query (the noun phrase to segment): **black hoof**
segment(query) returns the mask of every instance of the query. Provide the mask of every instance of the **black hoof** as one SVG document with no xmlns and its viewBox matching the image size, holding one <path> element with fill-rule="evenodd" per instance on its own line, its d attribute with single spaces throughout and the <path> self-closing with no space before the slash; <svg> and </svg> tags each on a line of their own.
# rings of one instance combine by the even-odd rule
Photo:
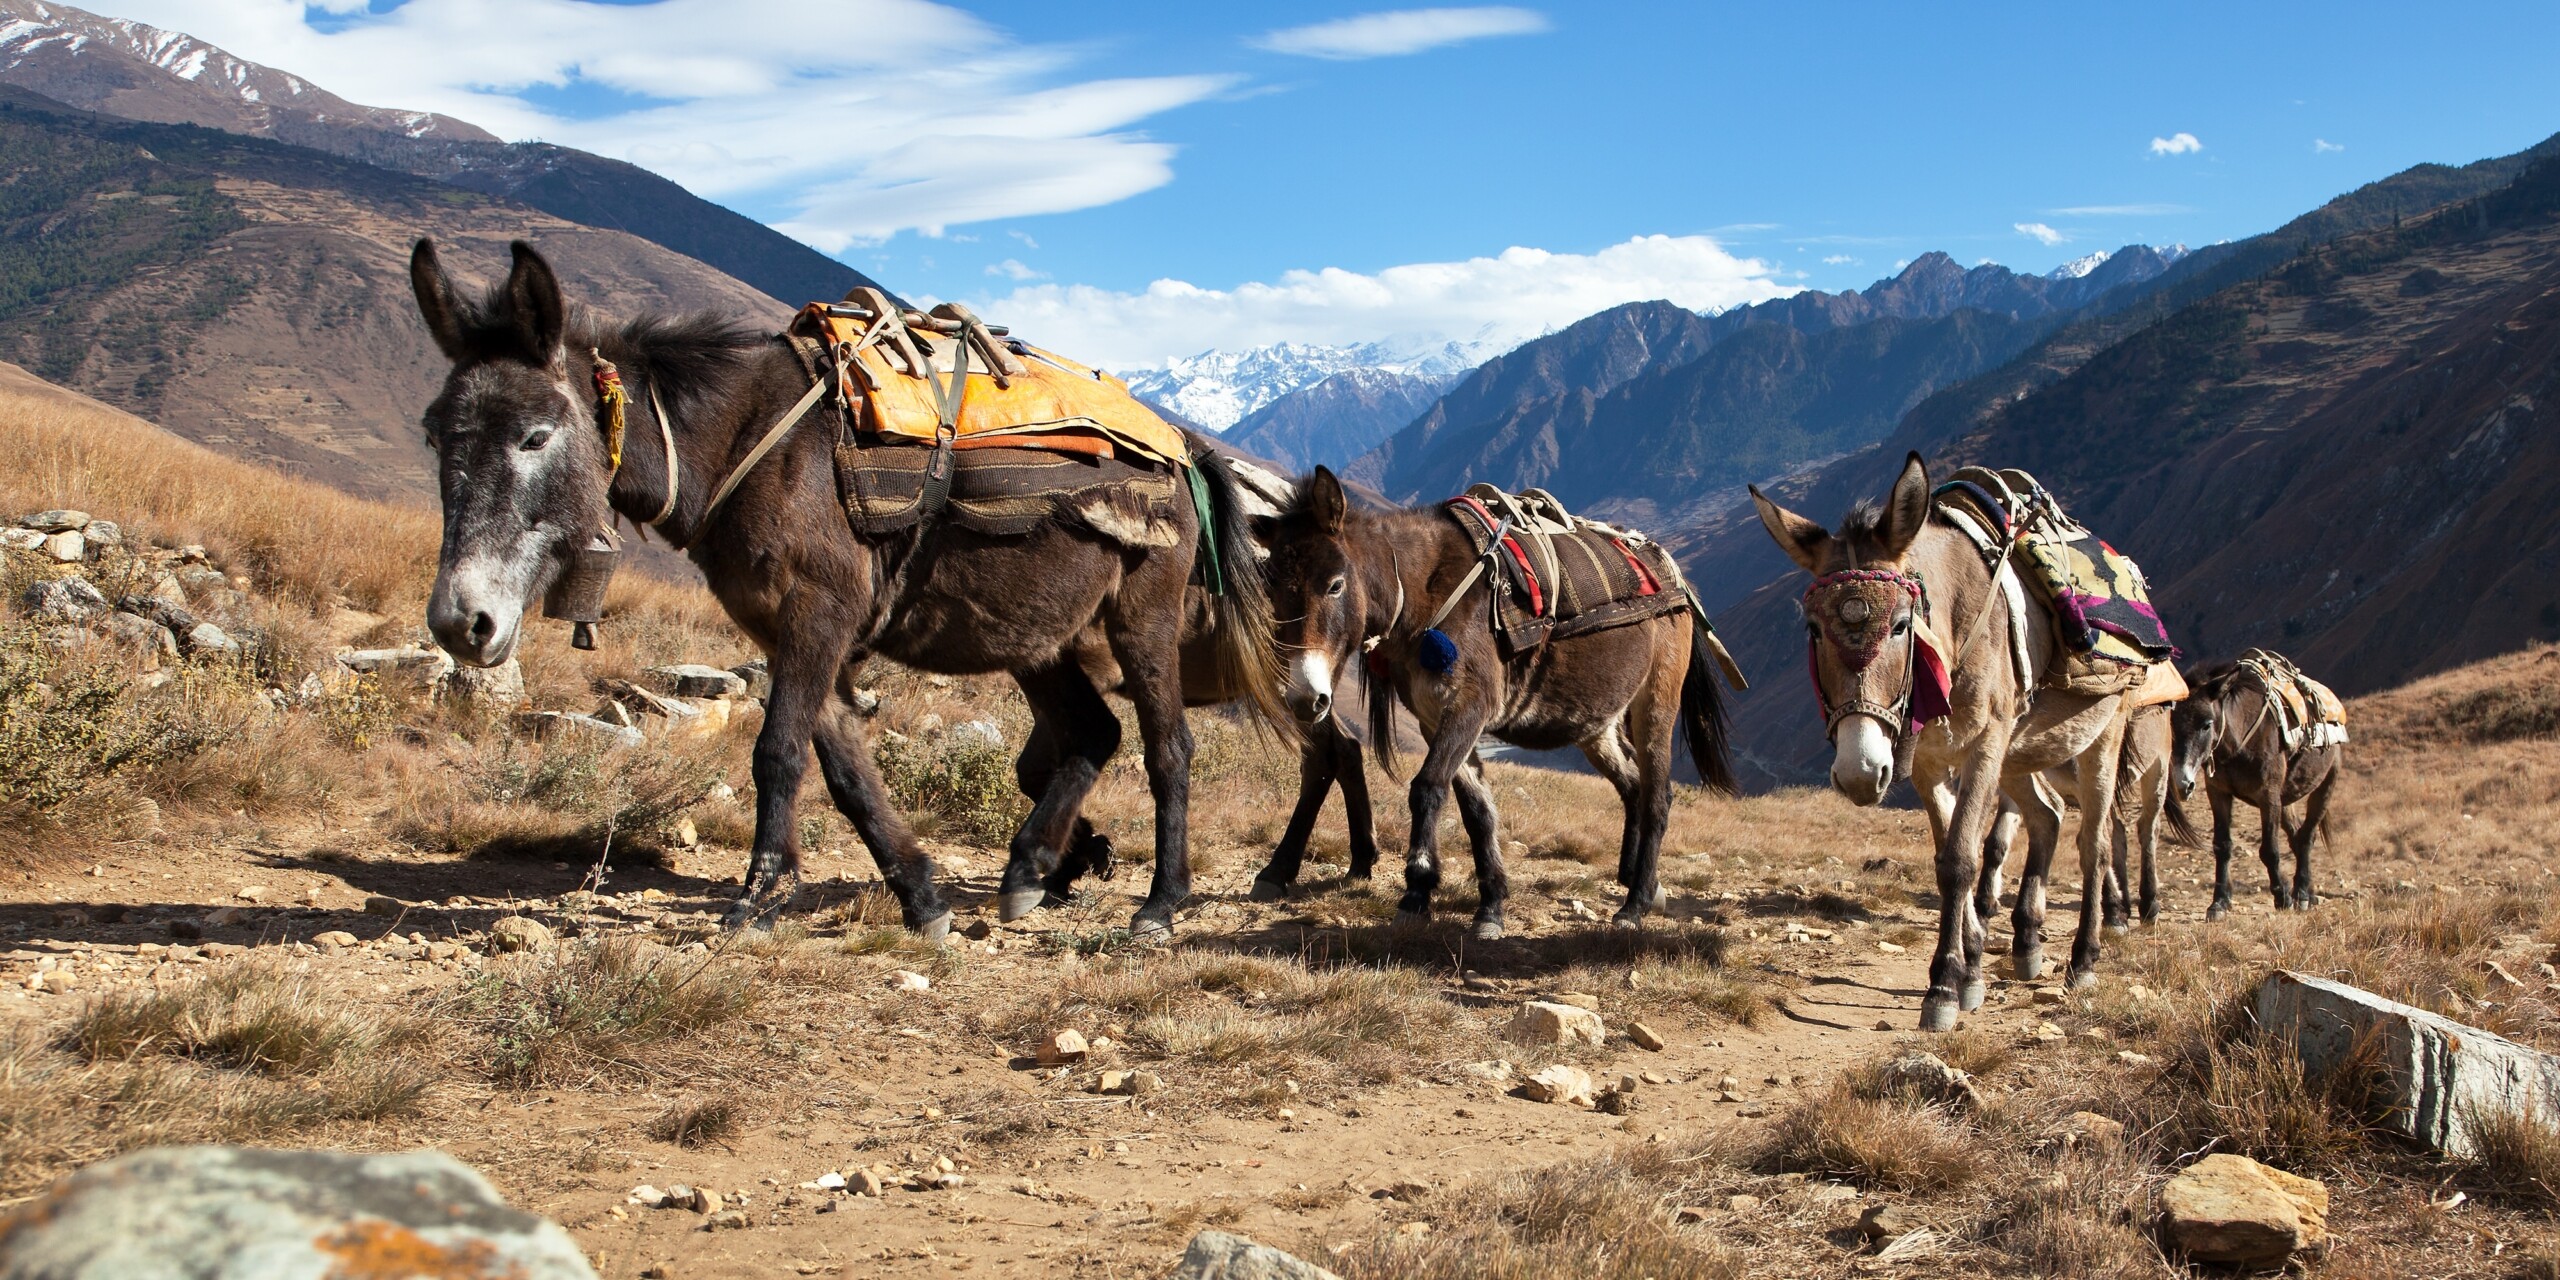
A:
<svg viewBox="0 0 2560 1280">
<path fill-rule="evenodd" d="M 1471 927 L 1470 935 L 1474 940 L 1485 941 L 1499 940 L 1505 934 L 1505 923 L 1501 918 L 1477 919 Z"/>
<path fill-rule="evenodd" d="M 2297 909 L 2307 911 L 2318 905 L 2320 901 L 2319 897 L 2312 891 L 2308 889 L 2297 889 L 2294 895 L 2294 903 Z"/>
<path fill-rule="evenodd" d="M 2066 980 L 2067 989 L 2080 990 L 2094 987 L 2098 980 L 2093 969 L 2075 968 L 2069 971 Z"/>
<path fill-rule="evenodd" d="M 2206 918 L 2208 922 L 2219 921 L 2225 918 L 2229 913 L 2229 903 L 2216 902 L 2208 907 Z"/>
<path fill-rule="evenodd" d="M 1393 922 L 1397 928 L 1411 930 L 1426 927 L 1429 921 L 1429 913 L 1427 909 L 1418 910 L 1399 906 Z"/>
<path fill-rule="evenodd" d="M 1275 902 L 1284 900 L 1288 895 L 1288 886 L 1279 882 L 1257 876 L 1253 882 L 1249 895 L 1249 900 L 1255 902 Z"/>
<path fill-rule="evenodd" d="M 2042 976 L 2044 961 L 2040 946 L 2012 952 L 2013 976 L 2020 981 L 2036 981 Z"/>
</svg>

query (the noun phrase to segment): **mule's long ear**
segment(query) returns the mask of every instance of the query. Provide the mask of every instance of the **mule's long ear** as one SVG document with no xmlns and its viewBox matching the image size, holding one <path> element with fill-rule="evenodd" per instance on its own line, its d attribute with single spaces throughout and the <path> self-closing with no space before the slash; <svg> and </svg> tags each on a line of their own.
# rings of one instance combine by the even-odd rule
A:
<svg viewBox="0 0 2560 1280">
<path fill-rule="evenodd" d="M 421 238 L 414 246 L 410 266 L 413 290 L 422 318 L 439 349 L 451 360 L 460 361 L 465 353 L 460 311 L 452 283 L 442 267 L 432 240 Z"/>
<path fill-rule="evenodd" d="M 560 356 L 566 328 L 565 303 L 558 280 L 546 261 L 525 241 L 512 242 L 513 266 L 506 289 L 511 318 L 531 357 L 546 364 Z"/>
<path fill-rule="evenodd" d="M 1887 501 L 1884 523 L 1880 532 L 1883 553 L 1888 558 L 1898 558 L 1910 548 L 1926 525 L 1930 500 L 1930 487 L 1926 468 L 1920 454 L 1916 451 L 1909 453 L 1904 467 Z"/>
<path fill-rule="evenodd" d="M 1831 540 L 1830 534 L 1820 524 L 1786 510 L 1764 495 L 1754 486 L 1747 486 L 1764 527 L 1783 551 L 1807 572 L 1821 573 L 1826 549 Z"/>
<path fill-rule="evenodd" d="M 1347 497 L 1338 479 L 1328 467 L 1320 465 L 1307 482 L 1307 508 L 1320 530 L 1327 534 L 1335 534 L 1341 531 L 1347 519 Z"/>
</svg>

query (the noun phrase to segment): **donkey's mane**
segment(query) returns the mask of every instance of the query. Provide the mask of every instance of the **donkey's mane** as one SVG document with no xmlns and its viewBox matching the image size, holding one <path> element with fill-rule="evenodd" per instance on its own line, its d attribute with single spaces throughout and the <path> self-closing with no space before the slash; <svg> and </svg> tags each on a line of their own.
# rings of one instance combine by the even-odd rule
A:
<svg viewBox="0 0 2560 1280">
<path fill-rule="evenodd" d="M 1845 544 L 1861 559 L 1871 559 L 1878 555 L 1884 542 L 1884 530 L 1888 518 L 1886 506 L 1879 500 L 1871 497 L 1858 500 L 1843 516 L 1836 538 Z M 1927 506 L 1927 522 L 1931 525 L 1950 524 L 1935 501 Z"/>
<path fill-rule="evenodd" d="M 637 378 L 634 395 L 646 396 L 652 389 L 666 401 L 691 407 L 721 402 L 748 368 L 755 354 L 773 338 L 771 332 L 707 310 L 680 314 L 646 312 L 610 327 L 585 314 L 572 315 L 568 345 L 573 354 L 592 349 L 617 365 L 628 378 Z"/>
</svg>

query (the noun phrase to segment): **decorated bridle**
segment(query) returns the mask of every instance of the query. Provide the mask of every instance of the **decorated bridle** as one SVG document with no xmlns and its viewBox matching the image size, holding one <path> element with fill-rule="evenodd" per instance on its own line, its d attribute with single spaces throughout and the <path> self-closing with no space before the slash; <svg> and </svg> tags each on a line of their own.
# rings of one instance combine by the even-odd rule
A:
<svg viewBox="0 0 2560 1280">
<path fill-rule="evenodd" d="M 1817 576 L 1803 595 L 1803 608 L 1808 620 L 1808 666 L 1818 703 L 1825 718 L 1826 738 L 1835 738 L 1840 723 L 1853 716 L 1866 714 L 1886 726 L 1898 742 L 1919 727 L 1912 716 L 1919 671 L 1920 629 L 1916 624 L 1906 631 L 1906 677 L 1895 701 L 1889 705 L 1867 695 L 1865 674 L 1879 657 L 1890 631 L 1879 626 L 1870 642 L 1854 648 L 1843 647 L 1840 660 L 1856 680 L 1850 696 L 1835 705 L 1822 687 L 1818 652 L 1827 634 L 1819 619 L 1835 618 L 1853 625 L 1864 625 L 1872 615 L 1872 604 L 1856 595 L 1833 605 L 1832 600 L 1861 585 L 1881 584 L 1905 593 L 1916 609 L 1925 609 L 1926 587 L 1918 572 L 1860 567 Z"/>
</svg>

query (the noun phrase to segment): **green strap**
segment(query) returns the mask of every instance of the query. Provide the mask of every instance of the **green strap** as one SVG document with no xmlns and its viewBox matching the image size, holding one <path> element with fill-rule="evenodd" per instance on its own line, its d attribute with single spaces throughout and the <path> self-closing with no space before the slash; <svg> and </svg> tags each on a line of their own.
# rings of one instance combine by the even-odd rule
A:
<svg viewBox="0 0 2560 1280">
<path fill-rule="evenodd" d="M 1184 467 L 1188 482 L 1188 487 L 1199 522 L 1201 551 L 1206 569 L 1205 576 L 1208 588 L 1213 595 L 1224 595 L 1224 589 L 1216 524 L 1212 513 L 1210 491 L 1198 465 L 1186 463 Z"/>
</svg>

